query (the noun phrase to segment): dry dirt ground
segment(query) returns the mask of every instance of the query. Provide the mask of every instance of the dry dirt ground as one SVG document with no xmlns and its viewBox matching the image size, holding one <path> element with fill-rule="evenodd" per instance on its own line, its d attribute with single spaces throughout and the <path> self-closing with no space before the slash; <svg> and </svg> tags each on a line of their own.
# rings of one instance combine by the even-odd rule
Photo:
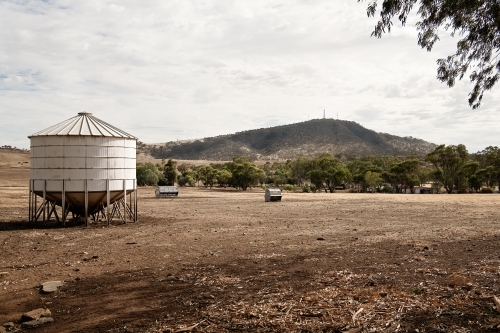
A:
<svg viewBox="0 0 500 333">
<path fill-rule="evenodd" d="M 19 168 L 9 174 L 21 177 L 16 187 L 0 184 L 0 267 L 0 324 L 11 321 L 18 325 L 22 313 L 41 307 L 50 308 L 55 322 L 32 331 L 41 332 L 430 332 L 500 332 L 500 313 L 492 296 L 500 296 L 500 195 L 411 195 L 296 193 L 285 193 L 282 202 L 264 203 L 263 190 L 240 191 L 181 188 L 179 198 L 155 199 L 153 188 L 140 188 L 139 193 L 139 222 L 107 226 L 100 224 L 59 227 L 56 223 L 29 225 L 27 221 L 28 189 L 21 186 L 27 171 Z M 52 280 L 64 280 L 64 285 L 54 294 L 41 294 L 39 284 Z"/>
</svg>

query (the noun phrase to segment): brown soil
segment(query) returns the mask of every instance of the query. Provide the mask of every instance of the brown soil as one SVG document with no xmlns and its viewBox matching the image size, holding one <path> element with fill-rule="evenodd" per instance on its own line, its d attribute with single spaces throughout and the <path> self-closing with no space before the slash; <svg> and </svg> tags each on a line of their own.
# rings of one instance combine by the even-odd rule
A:
<svg viewBox="0 0 500 333">
<path fill-rule="evenodd" d="M 143 153 L 139 153 L 138 155 L 137 153 L 137 163 L 146 163 L 150 162 L 154 164 L 160 164 L 164 160 L 162 159 L 154 158 L 153 156 L 144 154 Z M 194 165 L 208 165 L 211 163 L 225 163 L 228 161 L 217 161 L 197 160 L 175 160 L 179 166 L 184 163 Z"/>
<path fill-rule="evenodd" d="M 17 149 L 12 149 L 0 148 L 0 186 L 27 186 L 29 179 L 29 163 L 30 155 L 29 151 L 25 151 Z"/>
<path fill-rule="evenodd" d="M 27 221 L 28 191 L 26 187 L 2 187 L 0 193 L 0 272 L 8 273 L 0 276 L 0 324 L 10 321 L 18 324 L 22 313 L 40 307 L 48 307 L 53 314 L 54 322 L 35 330 L 39 332 L 176 332 L 248 332 L 466 332 L 500 332 L 500 314 L 492 295 L 500 295 L 500 222 L 498 215 L 499 195 L 411 195 L 296 193 L 284 193 L 283 202 L 264 203 L 263 190 L 240 191 L 181 188 L 179 198 L 154 198 L 154 188 L 140 188 L 139 193 L 139 223 L 59 227 L 56 223 L 29 225 Z M 64 285 L 57 293 L 40 294 L 40 283 L 53 280 L 64 280 Z"/>
</svg>

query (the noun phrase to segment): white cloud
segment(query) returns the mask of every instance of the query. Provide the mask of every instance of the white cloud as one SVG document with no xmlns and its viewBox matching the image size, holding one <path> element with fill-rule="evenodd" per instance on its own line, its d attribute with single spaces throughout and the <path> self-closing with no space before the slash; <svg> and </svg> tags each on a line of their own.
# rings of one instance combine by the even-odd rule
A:
<svg viewBox="0 0 500 333">
<path fill-rule="evenodd" d="M 417 46 L 414 16 L 403 29 L 396 22 L 391 34 L 379 40 L 369 37 L 376 20 L 366 17 L 365 4 L 353 0 L 321 1 L 193 1 L 144 2 L 126 1 L 0 1 L 0 97 L 2 101 L 0 143 L 28 147 L 26 136 L 86 110 L 98 117 L 139 137 L 142 142 L 157 142 L 204 137 L 319 118 L 325 108 L 328 116 L 356 121 L 368 128 L 397 135 L 409 135 L 438 143 L 465 143 L 471 152 L 494 144 L 493 127 L 500 119 L 494 107 L 499 98 L 497 90 L 487 95 L 480 110 L 471 110 L 467 105 L 467 95 L 472 86 L 465 80 L 451 90 L 436 80 L 436 59 L 453 51 L 456 40 L 445 35 L 430 54 Z M 482 130 L 489 135 L 475 135 Z"/>
</svg>

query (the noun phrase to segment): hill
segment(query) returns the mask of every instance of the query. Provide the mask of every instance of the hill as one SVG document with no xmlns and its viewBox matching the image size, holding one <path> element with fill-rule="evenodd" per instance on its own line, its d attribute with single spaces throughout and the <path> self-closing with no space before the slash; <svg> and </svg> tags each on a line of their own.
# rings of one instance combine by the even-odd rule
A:
<svg viewBox="0 0 500 333">
<path fill-rule="evenodd" d="M 166 158 L 192 160 L 230 160 L 236 156 L 246 156 L 258 160 L 268 160 L 293 159 L 302 156 L 314 157 L 326 152 L 337 156 L 356 157 L 367 155 L 406 155 L 410 154 L 421 155 L 430 152 L 436 145 L 422 140 L 410 137 L 400 137 L 384 133 L 379 133 L 365 128 L 356 122 L 330 119 L 316 119 L 300 123 L 246 131 L 233 134 L 208 138 L 186 142 L 171 142 L 158 146 L 147 146 L 150 154 L 157 158 Z"/>
<path fill-rule="evenodd" d="M 0 147 L 0 186 L 29 186 L 30 170 L 30 152 L 28 151 L 15 148 L 8 148 Z"/>
</svg>

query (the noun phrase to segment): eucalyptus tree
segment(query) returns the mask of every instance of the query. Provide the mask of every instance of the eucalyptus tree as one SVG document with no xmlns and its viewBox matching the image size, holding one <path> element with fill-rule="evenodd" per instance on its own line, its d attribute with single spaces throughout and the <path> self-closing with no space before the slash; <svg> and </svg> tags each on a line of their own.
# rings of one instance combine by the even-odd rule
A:
<svg viewBox="0 0 500 333">
<path fill-rule="evenodd" d="M 352 176 L 352 181 L 355 183 L 360 185 L 362 191 L 366 191 L 367 187 L 369 186 L 365 178 L 365 176 L 368 171 L 377 173 L 381 175 L 383 171 L 383 168 L 375 164 L 373 160 L 369 158 L 361 158 L 359 159 L 353 160 L 347 163 L 346 166 L 349 170 Z"/>
<path fill-rule="evenodd" d="M 171 159 L 170 158 L 167 162 L 163 167 L 163 174 L 167 183 L 167 184 L 172 186 L 175 185 L 178 176 L 176 167 L 177 163 L 177 162 Z"/>
<path fill-rule="evenodd" d="M 264 171 L 258 168 L 245 157 L 235 157 L 232 162 L 226 163 L 226 168 L 232 173 L 231 182 L 234 187 L 241 188 L 244 192 L 249 187 L 258 183 L 260 179 L 264 176 Z"/>
<path fill-rule="evenodd" d="M 381 0 L 380 18 L 371 35 L 381 39 L 383 34 L 390 31 L 395 17 L 405 26 L 410 12 L 416 7 L 419 20 L 416 24 L 418 32 L 418 45 L 430 52 L 439 38 L 439 31 L 448 30 L 452 36 L 460 35 L 455 53 L 437 60 L 437 79 L 451 87 L 455 84 L 456 79 L 461 80 L 468 70 L 472 70 L 469 79 L 474 85 L 468 99 L 469 105 L 474 109 L 480 106 L 484 93 L 492 88 L 500 77 L 500 2 L 496 0 L 470 0 L 466 1 L 448 0 Z M 371 17 L 376 16 L 378 4 L 377 0 L 370 0 L 367 9 L 367 15 Z"/>
<path fill-rule="evenodd" d="M 302 156 L 293 161 L 291 166 L 292 176 L 296 178 L 297 180 L 297 185 L 302 186 L 307 178 L 307 173 L 313 169 L 313 161 L 311 158 Z"/>
<path fill-rule="evenodd" d="M 323 188 L 327 191 L 328 190 L 333 194 L 335 187 L 345 182 L 350 181 L 352 177 L 350 170 L 341 162 L 336 158 L 330 154 L 325 153 L 321 155 L 312 162 L 312 169 L 307 174 L 307 176 L 318 189 Z"/>
<path fill-rule="evenodd" d="M 428 161 L 432 164 L 435 169 L 434 176 L 436 180 L 442 183 L 448 193 L 452 193 L 454 189 L 458 190 L 467 181 L 466 177 L 467 165 L 469 158 L 467 150 L 463 144 L 446 146 L 444 144 L 437 147 L 431 152 L 427 154 L 426 159 Z"/>
<path fill-rule="evenodd" d="M 143 164 L 139 163 L 136 167 L 136 174 L 137 184 L 140 186 L 148 186 L 146 185 L 152 186 L 157 185 L 160 178 L 162 176 L 158 169 L 156 165 L 150 162 Z"/>
</svg>

